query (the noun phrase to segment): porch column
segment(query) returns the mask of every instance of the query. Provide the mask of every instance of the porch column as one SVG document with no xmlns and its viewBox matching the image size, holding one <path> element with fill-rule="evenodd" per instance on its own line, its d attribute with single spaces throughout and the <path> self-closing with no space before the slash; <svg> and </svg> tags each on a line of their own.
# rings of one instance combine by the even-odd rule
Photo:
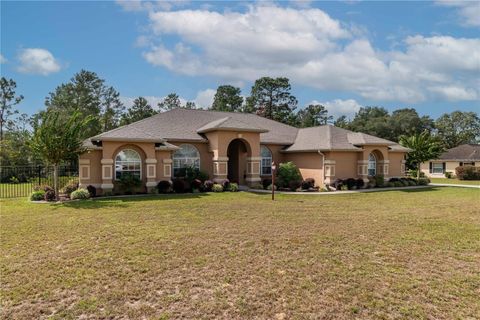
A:
<svg viewBox="0 0 480 320">
<path fill-rule="evenodd" d="M 367 183 L 369 182 L 368 175 L 368 160 L 358 160 L 357 163 L 357 173 L 359 177 L 359 178 L 363 179 L 364 182 Z"/>
<path fill-rule="evenodd" d="M 324 175 L 325 177 L 324 184 L 329 184 L 335 180 L 336 170 L 336 161 L 334 160 L 324 160 L 324 165 L 325 171 Z"/>
<path fill-rule="evenodd" d="M 214 157 L 213 160 L 213 181 L 215 182 L 222 183 L 228 176 L 228 157 Z"/>
<path fill-rule="evenodd" d="M 246 158 L 247 164 L 246 183 L 251 186 L 257 183 L 260 183 L 261 179 L 260 176 L 261 162 L 262 158 L 260 157 L 248 157 Z"/>
<path fill-rule="evenodd" d="M 79 187 L 83 188 L 89 185 L 90 181 L 90 159 L 79 159 Z"/>
<path fill-rule="evenodd" d="M 152 188 L 156 187 L 157 183 L 156 178 L 157 178 L 156 169 L 157 159 L 153 158 L 147 158 L 145 159 L 146 171 L 146 187 L 149 192 Z"/>
<path fill-rule="evenodd" d="M 113 183 L 113 163 L 114 163 L 113 159 L 103 159 L 101 160 L 102 170 L 102 181 L 101 188 L 103 192 L 103 193 L 108 192 L 112 192 L 114 186 Z"/>
</svg>

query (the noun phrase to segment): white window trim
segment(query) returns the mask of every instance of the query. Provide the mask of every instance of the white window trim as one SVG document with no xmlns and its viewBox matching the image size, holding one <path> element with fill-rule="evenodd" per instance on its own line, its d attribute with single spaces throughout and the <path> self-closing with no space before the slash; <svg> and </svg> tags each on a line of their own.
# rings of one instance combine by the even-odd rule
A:
<svg viewBox="0 0 480 320">
<path fill-rule="evenodd" d="M 432 162 L 432 174 L 444 174 L 443 165 L 443 163 L 441 162 Z M 440 172 L 435 172 L 435 165 L 440 165 Z"/>
<path fill-rule="evenodd" d="M 140 155 L 136 150 L 132 149 L 122 149 L 120 152 L 119 151 L 115 157 L 115 160 L 113 174 L 114 180 L 118 181 L 119 180 L 117 177 L 117 163 L 120 162 L 120 163 L 125 162 L 137 162 L 135 161 L 124 161 L 122 160 L 118 161 L 117 159 L 119 154 L 124 151 L 130 151 L 134 152 L 138 155 L 139 159 L 138 161 L 139 165 L 139 179 L 142 180 L 142 160 Z M 135 172 L 138 170 L 125 170 L 127 171 L 122 170 L 122 172 Z"/>
</svg>

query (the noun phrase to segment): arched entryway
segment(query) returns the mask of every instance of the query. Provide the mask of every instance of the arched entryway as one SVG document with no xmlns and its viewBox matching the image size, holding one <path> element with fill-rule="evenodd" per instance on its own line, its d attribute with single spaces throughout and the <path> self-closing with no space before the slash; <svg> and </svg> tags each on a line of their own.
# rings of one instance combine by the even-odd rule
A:
<svg viewBox="0 0 480 320">
<path fill-rule="evenodd" d="M 228 162 L 228 179 L 232 182 L 244 185 L 246 182 L 245 180 L 247 172 L 247 158 L 250 154 L 250 150 L 249 146 L 247 142 L 241 139 L 235 139 L 230 142 L 227 150 Z"/>
</svg>

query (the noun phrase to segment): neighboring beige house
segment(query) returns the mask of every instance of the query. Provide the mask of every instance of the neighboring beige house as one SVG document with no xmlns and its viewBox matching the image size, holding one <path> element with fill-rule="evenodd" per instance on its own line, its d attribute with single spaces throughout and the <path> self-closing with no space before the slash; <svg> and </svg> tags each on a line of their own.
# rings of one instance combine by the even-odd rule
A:
<svg viewBox="0 0 480 320">
<path fill-rule="evenodd" d="M 480 144 L 464 144 L 447 150 L 437 159 L 422 163 L 421 166 L 421 171 L 428 177 L 444 177 L 446 172 L 451 172 L 454 176 L 456 167 L 469 165 L 474 166 L 480 166 Z"/>
<path fill-rule="evenodd" d="M 356 133 L 330 125 L 300 129 L 252 114 L 180 109 L 175 109 L 98 135 L 84 141 L 88 151 L 80 156 L 79 162 L 80 182 L 82 186 L 92 185 L 104 191 L 111 191 L 115 188 L 116 180 L 127 172 L 138 176 L 147 188 L 155 187 L 159 181 L 172 179 L 180 168 L 187 166 L 194 166 L 208 173 L 212 180 L 219 181 L 227 178 L 240 184 L 251 185 L 271 176 L 271 164 L 292 161 L 297 165 L 303 178 L 314 178 L 317 185 L 322 186 L 338 178 L 367 178 L 376 174 L 382 174 L 387 177 L 405 176 L 405 155 L 409 150 L 393 142 L 362 133 Z"/>
</svg>

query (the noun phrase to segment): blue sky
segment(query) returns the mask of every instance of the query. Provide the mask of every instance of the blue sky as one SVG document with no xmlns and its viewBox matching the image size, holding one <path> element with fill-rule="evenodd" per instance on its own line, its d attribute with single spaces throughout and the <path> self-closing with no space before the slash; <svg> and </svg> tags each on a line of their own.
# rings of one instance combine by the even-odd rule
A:
<svg viewBox="0 0 480 320">
<path fill-rule="evenodd" d="M 231 84 L 241 87 L 243 95 L 247 96 L 255 79 L 262 76 L 286 76 L 291 79 L 292 89 L 302 107 L 312 102 L 324 103 L 335 116 L 345 114 L 351 117 L 360 106 L 379 105 L 391 110 L 403 107 L 415 107 L 420 114 L 435 117 L 457 109 L 478 112 L 480 108 L 480 6 L 478 2 L 375 2 L 371 1 L 313 2 L 188 2 L 106 2 L 15 2 L 1 1 L 1 75 L 16 80 L 18 91 L 26 97 L 20 106 L 21 111 L 31 114 L 44 108 L 44 98 L 58 85 L 69 80 L 79 70 L 86 69 L 97 73 L 118 90 L 127 105 L 136 97 L 145 96 L 154 104 L 171 92 L 176 92 L 183 98 L 204 106 L 209 104 L 218 85 Z"/>
</svg>

